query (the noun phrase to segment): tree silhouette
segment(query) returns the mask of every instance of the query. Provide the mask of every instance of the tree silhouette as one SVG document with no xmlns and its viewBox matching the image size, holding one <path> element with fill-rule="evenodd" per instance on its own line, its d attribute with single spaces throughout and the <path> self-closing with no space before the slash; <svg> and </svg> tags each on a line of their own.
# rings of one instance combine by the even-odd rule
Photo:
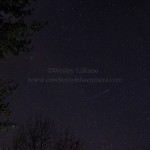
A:
<svg viewBox="0 0 150 150">
<path fill-rule="evenodd" d="M 27 22 L 27 17 L 31 16 L 32 14 L 31 3 L 36 0 L 7 0 L 3 1 L 0 1 L 0 57 L 3 58 L 6 54 L 10 53 L 16 55 L 20 53 L 21 52 L 28 51 L 32 48 L 31 47 L 30 45 L 32 36 L 35 32 L 40 30 L 45 24 L 46 23 L 42 24 L 36 20 L 30 21 L 30 24 L 28 20 Z"/>
<path fill-rule="evenodd" d="M 83 150 L 83 142 L 79 139 L 75 138 L 67 129 L 67 131 L 60 127 L 58 130 L 58 126 L 55 121 L 54 121 L 42 116 L 43 115 L 37 115 L 37 116 L 33 118 L 28 120 L 24 125 L 20 127 L 14 136 L 12 140 L 10 145 L 4 147 L 13 150 Z"/>
<path fill-rule="evenodd" d="M 22 149 L 29 150 L 45 150 L 49 147 L 51 147 L 54 140 L 55 134 L 54 123 L 41 115 L 37 115 L 37 116 L 27 121 L 24 126 L 20 128 L 18 133 L 17 133 L 13 139 L 12 144 L 13 150 L 18 150 Z"/>
<path fill-rule="evenodd" d="M 69 131 L 65 131 L 60 134 L 59 135 L 57 138 L 57 139 L 54 145 L 54 150 L 83 150 L 83 143 L 80 139 L 76 139 L 72 134 L 71 135 Z"/>
<path fill-rule="evenodd" d="M 6 129 L 12 125 L 14 124 L 11 122 L 7 119 L 8 120 L 4 119 L 3 118 L 3 117 L 10 114 L 10 111 L 8 107 L 9 103 L 7 101 L 6 103 L 6 98 L 7 96 L 12 94 L 15 89 L 16 89 L 17 85 L 14 84 L 13 81 L 4 81 L 0 80 L 0 131 Z"/>
<path fill-rule="evenodd" d="M 30 21 L 27 20 L 28 17 L 32 15 L 33 9 L 31 8 L 32 4 L 32 2 L 37 0 L 3 0 L 1 1 L 0 2 L 0 59 L 4 58 L 7 54 L 10 54 L 17 55 L 22 52 L 28 51 L 32 48 L 30 44 L 32 40 L 31 40 L 34 33 L 40 30 L 47 22 L 42 24 L 36 20 Z M 0 80 L 0 117 L 2 117 L 2 114 L 9 114 L 10 112 L 8 108 L 9 103 L 4 103 L 4 98 L 5 100 L 6 96 L 10 94 L 16 88 L 10 88 L 9 84 L 6 82 L 2 82 L 4 81 Z M 11 122 L 7 121 L 2 121 L 2 118 L 0 118 L 0 130 L 5 128 L 11 125 Z"/>
</svg>

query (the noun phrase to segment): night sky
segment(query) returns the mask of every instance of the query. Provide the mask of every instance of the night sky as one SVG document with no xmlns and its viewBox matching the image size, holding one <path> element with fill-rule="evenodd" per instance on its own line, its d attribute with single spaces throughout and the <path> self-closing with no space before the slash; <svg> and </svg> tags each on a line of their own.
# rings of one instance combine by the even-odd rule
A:
<svg viewBox="0 0 150 150">
<path fill-rule="evenodd" d="M 34 48 L 31 52 L 27 52 L 16 56 L 9 55 L 5 59 L 0 61 L 0 77 L 7 80 L 14 79 L 19 85 L 13 95 L 8 98 L 12 112 L 12 118 L 18 125 L 24 123 L 25 119 L 37 112 L 42 112 L 47 115 L 55 118 L 68 127 L 78 136 L 86 140 L 88 146 L 87 150 L 149 150 L 150 144 L 150 87 L 148 83 L 148 78 L 150 75 L 150 7 L 150 1 L 119 0 L 46 0 L 34 3 L 33 6 L 35 10 L 33 17 L 41 21 L 47 20 L 49 24 L 39 32 L 34 35 L 32 44 Z M 87 79 L 100 79 L 95 82 L 88 82 Z M 51 79 L 58 79 L 57 83 Z M 62 71 L 57 74 L 56 70 Z M 80 79 L 75 81 L 69 79 Z"/>
</svg>

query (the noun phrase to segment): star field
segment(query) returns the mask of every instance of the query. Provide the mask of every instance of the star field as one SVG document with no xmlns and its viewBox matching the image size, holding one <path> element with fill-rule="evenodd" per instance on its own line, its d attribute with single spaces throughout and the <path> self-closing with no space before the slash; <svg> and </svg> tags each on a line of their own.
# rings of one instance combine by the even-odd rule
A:
<svg viewBox="0 0 150 150">
<path fill-rule="evenodd" d="M 149 50 L 150 30 L 149 26 L 150 22 L 149 18 L 150 12 L 150 2 L 144 2 L 125 0 L 127 1 L 111 0 L 100 1 L 96 0 L 91 1 L 75 0 L 46 0 L 40 1 L 34 4 L 35 12 L 35 17 L 40 20 L 48 20 L 49 24 L 41 31 L 34 36 L 33 40 L 34 50 L 29 53 L 22 54 L 19 56 L 10 56 L 0 63 L 0 74 L 1 78 L 10 79 L 15 79 L 19 86 L 16 92 L 9 99 L 13 113 L 12 117 L 18 124 L 22 124 L 28 117 L 38 112 L 42 112 L 49 116 L 56 118 L 63 124 L 70 127 L 76 135 L 82 137 L 87 143 L 87 150 L 149 150 L 150 144 L 150 87 L 148 83 L 149 74 L 150 54 Z M 79 78 L 118 79 L 122 79 L 122 82 L 103 82 L 99 83 L 67 82 L 44 82 L 46 79 L 59 78 Z M 99 73 L 89 74 L 85 73 L 81 74 L 73 73 L 48 73 L 48 68 L 67 68 L 71 69 L 80 68 L 91 68 L 98 69 Z M 32 79 L 31 83 L 28 79 Z M 38 80 L 43 79 L 44 81 Z"/>
</svg>

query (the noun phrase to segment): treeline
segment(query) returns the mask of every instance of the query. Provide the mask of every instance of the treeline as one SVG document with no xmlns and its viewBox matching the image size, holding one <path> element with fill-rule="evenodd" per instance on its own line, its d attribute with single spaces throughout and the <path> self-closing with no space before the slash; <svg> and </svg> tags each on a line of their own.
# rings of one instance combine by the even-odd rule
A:
<svg viewBox="0 0 150 150">
<path fill-rule="evenodd" d="M 57 124 L 55 120 L 52 120 L 42 115 L 36 115 L 36 116 L 28 120 L 21 126 L 17 128 L 9 144 L 8 143 L 2 143 L 0 149 L 3 150 L 83 150 L 84 148 L 83 140 L 74 136 L 69 130 L 65 129 L 59 125 Z"/>
</svg>

